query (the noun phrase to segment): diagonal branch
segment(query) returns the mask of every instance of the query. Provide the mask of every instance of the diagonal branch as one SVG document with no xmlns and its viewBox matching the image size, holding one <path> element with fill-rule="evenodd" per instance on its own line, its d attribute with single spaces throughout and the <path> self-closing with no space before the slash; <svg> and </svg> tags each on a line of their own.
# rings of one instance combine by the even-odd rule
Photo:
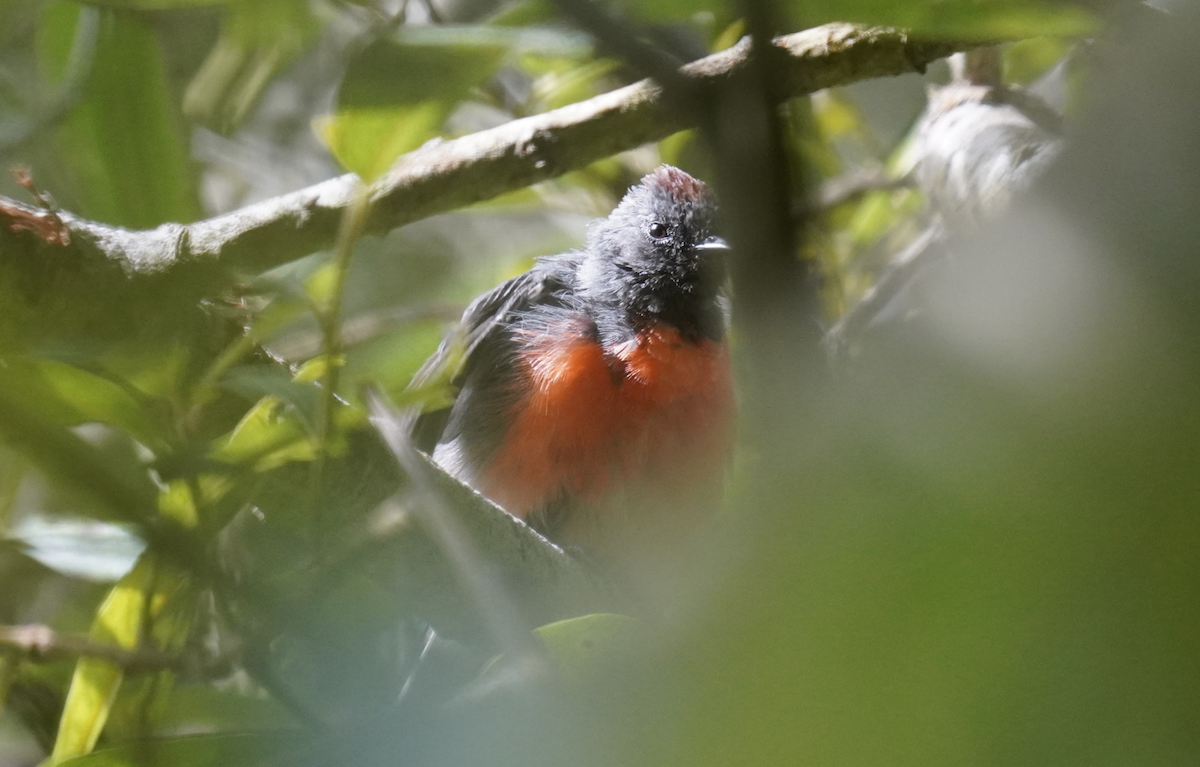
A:
<svg viewBox="0 0 1200 767">
<path fill-rule="evenodd" d="M 690 127 L 687 117 L 664 101 L 662 89 L 651 80 L 645 80 L 573 105 L 449 141 L 435 140 L 399 159 L 389 174 L 372 188 L 373 211 L 366 232 L 381 233 L 425 217 L 480 202 L 578 168 Z M 345 175 L 210 219 L 186 225 L 165 224 L 153 230 L 131 231 L 94 222 L 63 212 L 59 215 L 69 231 L 69 243 L 46 243 L 57 247 L 75 249 L 84 257 L 114 261 L 129 275 L 160 273 L 186 264 L 213 263 L 233 272 L 257 272 L 332 246 L 345 208 L 351 204 L 358 181 L 354 175 Z M 794 96 L 870 78 L 922 71 L 932 61 L 973 46 L 969 43 L 913 41 L 900 30 L 832 24 L 775 39 L 777 62 L 786 95 Z M 703 88 L 730 79 L 749 64 L 749 38 L 730 48 L 686 65 L 680 72 Z M 37 217 L 38 210 L 0 197 L 0 254 L 6 240 L 37 235 L 14 225 L 13 216 Z"/>
</svg>

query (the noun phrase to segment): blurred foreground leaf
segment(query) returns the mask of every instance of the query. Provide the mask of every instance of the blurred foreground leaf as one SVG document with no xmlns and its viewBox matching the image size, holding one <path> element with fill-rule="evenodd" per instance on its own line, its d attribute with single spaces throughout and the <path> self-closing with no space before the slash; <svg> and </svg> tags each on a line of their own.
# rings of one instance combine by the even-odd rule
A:
<svg viewBox="0 0 1200 767">
<path fill-rule="evenodd" d="M 216 764 L 225 767 L 250 767 L 254 765 L 278 764 L 281 753 L 293 752 L 298 756 L 304 748 L 296 742 L 305 739 L 295 734 L 244 733 L 240 734 L 198 735 L 161 739 L 118 748 L 106 749 L 58 763 L 65 767 L 143 767 L 148 764 L 160 764 L 175 767 L 211 767 Z"/>
</svg>

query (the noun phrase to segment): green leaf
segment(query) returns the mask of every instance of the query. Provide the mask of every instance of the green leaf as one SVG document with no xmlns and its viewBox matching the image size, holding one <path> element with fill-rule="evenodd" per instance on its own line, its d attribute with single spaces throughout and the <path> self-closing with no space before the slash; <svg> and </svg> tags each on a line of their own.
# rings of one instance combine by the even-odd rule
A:
<svg viewBox="0 0 1200 767">
<path fill-rule="evenodd" d="M 320 119 L 316 124 L 318 134 L 343 167 L 358 174 L 364 181 L 371 182 L 386 172 L 397 158 L 437 135 L 441 126 L 450 113 L 450 106 L 436 101 L 430 101 L 404 108 L 344 109 L 333 116 Z"/>
<path fill-rule="evenodd" d="M 28 403 L 42 417 L 69 426 L 92 422 L 118 427 L 145 444 L 154 445 L 160 441 L 163 429 L 147 412 L 136 390 L 117 381 L 56 360 L 9 357 L 5 361 L 9 374 L 23 378 Z"/>
<path fill-rule="evenodd" d="M 715 16 L 727 17 L 731 8 L 730 4 L 716 0 L 624 0 L 624 4 L 635 19 L 648 22 L 686 21 L 699 14 L 711 14 Z"/>
<path fill-rule="evenodd" d="M 1028 85 L 1051 69 L 1066 56 L 1071 47 L 1070 41 L 1049 37 L 1039 37 L 1017 42 L 1007 48 L 1004 53 L 1004 79 L 1006 83 Z"/>
<path fill-rule="evenodd" d="M 230 4 L 218 40 L 189 85 L 184 100 L 183 111 L 192 119 L 206 124 L 221 132 L 227 132 L 238 126 L 254 105 L 271 78 L 300 54 L 319 28 L 306 0 L 276 0 L 272 2 L 238 2 Z"/>
<path fill-rule="evenodd" d="M 636 648 L 644 640 L 642 624 L 634 618 L 618 614 L 597 613 L 564 620 L 538 627 L 534 632 L 543 645 L 560 680 L 571 687 L 599 680 L 623 654 Z M 485 680 L 495 675 L 505 666 L 506 656 L 501 655 L 492 660 L 481 673 L 480 679 Z"/>
<path fill-rule="evenodd" d="M 124 454 L 116 451 L 102 451 L 90 445 L 69 430 L 40 416 L 27 398 L 28 379 L 2 371 L 0 375 L 0 438 L 18 450 L 37 468 L 61 487 L 94 504 L 109 518 L 140 523 L 154 518 L 158 490 L 147 474 L 144 467 Z"/>
<path fill-rule="evenodd" d="M 792 25 L 801 28 L 837 21 L 846 21 L 872 25 L 900 27 L 922 36 L 981 40 L 988 39 L 1011 39 L 1043 35 L 1068 37 L 1083 36 L 1096 32 L 1097 20 L 1081 8 L 1026 0 L 850 0 L 812 0 L 802 4 L 792 4 Z"/>
<path fill-rule="evenodd" d="M 61 767 L 136 767 L 147 764 L 171 765 L 171 767 L 248 767 L 252 765 L 284 763 L 280 755 L 290 750 L 305 748 L 306 738 L 298 733 L 239 733 L 214 735 L 193 735 L 162 739 L 120 748 L 106 749 L 60 762 Z"/>
<path fill-rule="evenodd" d="M 295 408 L 287 406 L 281 398 L 272 395 L 264 397 L 248 412 L 230 434 L 217 442 L 212 451 L 212 458 L 227 463 L 252 463 L 255 471 L 265 472 L 293 461 L 312 461 L 318 456 L 318 448 L 309 425 Z M 361 410 L 342 406 L 335 410 L 334 423 L 340 431 L 359 426 L 365 418 Z M 326 448 L 330 455 L 342 454 L 346 448 L 344 435 L 339 431 L 331 436 Z"/>
<path fill-rule="evenodd" d="M 165 731 L 198 731 L 233 732 L 249 730 L 277 729 L 294 724 L 294 719 L 282 705 L 273 699 L 226 688 L 221 689 L 205 684 L 188 684 L 175 687 L 164 711 L 161 726 Z"/>
<path fill-rule="evenodd" d="M 449 24 L 405 26 L 396 31 L 395 41 L 407 45 L 426 45 L 451 46 L 463 48 L 486 46 L 519 54 L 534 53 L 546 56 L 580 58 L 591 55 L 593 48 L 592 38 L 585 33 L 567 29 L 548 26 L 510 25 L 494 21 L 488 24 Z"/>
<path fill-rule="evenodd" d="M 1082 36 L 1096 31 L 1096 22 L 1092 16 L 1078 7 L 1027 0 L 810 0 L 779 5 L 785 29 L 802 29 L 837 21 L 905 28 L 923 36 L 958 37 L 969 39 L 1007 39 L 1038 36 Z M 625 6 L 634 19 L 654 22 L 690 20 L 698 14 L 711 14 L 719 19 L 725 19 L 738 10 L 736 5 L 709 0 L 625 0 Z"/>
<path fill-rule="evenodd" d="M 382 40 L 368 47 L 352 61 L 342 83 L 337 114 L 317 122 L 317 131 L 341 163 L 369 183 L 389 168 L 396 158 L 433 138 L 458 102 L 494 73 L 507 54 L 507 47 L 490 42 L 475 44 L 404 44 L 394 40 Z"/>
<path fill-rule="evenodd" d="M 148 555 L 143 555 L 130 573 L 113 588 L 98 611 L 90 633 L 91 641 L 127 649 L 135 649 L 147 638 L 155 648 L 167 651 L 181 647 L 189 629 L 193 590 L 184 576 Z M 93 749 L 108 719 L 124 676 L 120 668 L 107 661 L 95 658 L 82 658 L 78 663 L 69 689 L 51 759 L 55 763 L 88 753 Z"/>
<path fill-rule="evenodd" d="M 237 5 L 237 0 L 94 0 L 88 4 L 107 8 L 118 9 L 153 10 L 162 10 L 180 8 L 221 5 Z"/>
<path fill-rule="evenodd" d="M 534 632 L 542 642 L 554 663 L 561 678 L 568 683 L 594 679 L 612 664 L 621 653 L 633 649 L 643 639 L 641 622 L 633 618 L 617 614 L 598 613 L 560 621 L 537 628 Z"/>
<path fill-rule="evenodd" d="M 82 97 L 58 133 L 58 147 L 76 182 L 72 194 L 78 213 L 113 224 L 147 229 L 167 221 L 192 221 L 200 215 L 193 176 L 188 159 L 188 145 L 172 105 L 162 57 L 153 28 L 140 17 L 106 10 L 101 20 L 92 70 Z M 79 5 L 57 1 L 49 5 L 39 29 L 42 67 L 53 80 L 64 67 L 79 14 Z"/>
</svg>

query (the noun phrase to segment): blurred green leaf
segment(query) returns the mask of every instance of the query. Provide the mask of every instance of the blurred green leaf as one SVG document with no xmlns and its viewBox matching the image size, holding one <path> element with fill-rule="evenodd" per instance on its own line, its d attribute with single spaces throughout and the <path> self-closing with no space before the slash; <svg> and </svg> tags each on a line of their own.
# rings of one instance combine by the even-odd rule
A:
<svg viewBox="0 0 1200 767">
<path fill-rule="evenodd" d="M 74 196 L 80 209 L 75 212 L 109 223 L 135 228 L 149 228 L 167 221 L 191 221 L 199 216 L 193 173 L 188 160 L 188 143 L 180 125 L 166 80 L 163 60 L 153 28 L 136 15 L 108 10 L 103 14 L 92 70 L 81 99 L 58 132 L 58 147 L 75 178 Z M 69 55 L 80 7 L 72 3 L 54 2 L 48 5 L 39 28 L 42 67 L 51 80 L 59 77 Z"/>
<path fill-rule="evenodd" d="M 814 95 L 811 101 L 815 127 L 826 140 L 835 140 L 848 135 L 860 135 L 865 129 L 864 120 L 856 105 L 836 89 L 829 89 Z"/>
<path fill-rule="evenodd" d="M 837 21 L 906 28 L 920 35 L 976 39 L 1007 39 L 1039 35 L 1076 36 L 1090 34 L 1096 30 L 1096 22 L 1090 14 L 1075 6 L 1028 0 L 810 0 L 806 2 L 781 5 L 780 10 L 786 17 L 785 29 L 797 30 Z M 634 18 L 656 22 L 689 20 L 697 14 L 711 14 L 719 18 L 728 18 L 737 7 L 715 0 L 623 0 Z"/>
<path fill-rule="evenodd" d="M 604 89 L 604 79 L 620 68 L 620 62 L 612 59 L 602 59 L 581 61 L 557 58 L 550 59 L 528 55 L 521 58 L 522 67 L 528 71 L 541 74 L 534 82 L 531 94 L 534 111 L 547 111 L 591 98 Z"/>
<path fill-rule="evenodd" d="M 248 411 L 236 428 L 214 448 L 213 456 L 218 460 L 233 463 L 248 461 L 258 461 L 257 470 L 264 471 L 292 460 L 313 460 L 317 454 L 316 447 L 303 423 L 276 396 L 266 396 Z"/>
<path fill-rule="evenodd" d="M 623 655 L 634 650 L 648 638 L 644 625 L 638 620 L 625 615 L 606 613 L 596 613 L 567 619 L 542 626 L 534 630 L 534 634 L 542 644 L 559 680 L 569 687 L 578 687 L 597 682 L 620 661 Z M 499 655 L 486 664 L 479 675 L 479 681 L 484 689 L 491 682 L 502 678 L 511 665 L 508 655 Z"/>
<path fill-rule="evenodd" d="M 222 380 L 222 387 L 252 400 L 268 395 L 272 395 L 293 408 L 311 429 L 319 406 L 320 390 L 309 382 L 298 380 L 281 367 L 258 365 L 238 367 L 228 371 Z"/>
<path fill-rule="evenodd" d="M 874 25 L 900 27 L 924 36 L 975 40 L 1010 39 L 1043 35 L 1070 37 L 1092 34 L 1097 30 L 1097 19 L 1078 6 L 1022 0 L 813 0 L 789 6 L 793 28 L 803 28 L 835 21 L 845 21 Z"/>
<path fill-rule="evenodd" d="M 728 17 L 730 5 L 719 0 L 642 0 L 621 0 L 637 20 L 652 22 L 685 21 L 701 13 Z"/>
<path fill-rule="evenodd" d="M 295 720 L 283 706 L 273 699 L 230 689 L 220 689 L 204 684 L 178 685 L 172 692 L 160 722 L 161 729 L 166 732 L 193 731 L 232 732 L 256 730 L 277 729 L 295 724 Z"/>
<path fill-rule="evenodd" d="M 143 555 L 134 569 L 115 586 L 98 611 L 89 637 L 95 642 L 132 650 L 145 643 L 165 651 L 177 649 L 186 637 L 191 625 L 192 590 L 186 577 L 149 555 Z M 69 690 L 51 760 L 55 763 L 88 753 L 93 749 L 108 718 L 124 677 L 120 668 L 106 661 L 95 658 L 83 658 L 78 662 Z"/>
<path fill-rule="evenodd" d="M 437 135 L 442 124 L 451 111 L 449 105 L 434 100 L 407 107 L 368 109 L 342 109 L 336 115 L 320 120 L 317 124 L 318 133 L 342 166 L 356 173 L 369 184 L 388 170 L 397 158 Z"/>
<path fill-rule="evenodd" d="M 549 56 L 580 58 L 591 54 L 593 49 L 592 38 L 584 32 L 549 26 L 505 25 L 494 21 L 488 24 L 448 24 L 405 26 L 396 31 L 394 40 L 400 44 L 420 46 L 449 46 L 462 49 L 484 46 L 517 53 L 533 53 Z"/>
<path fill-rule="evenodd" d="M 91 422 L 103 423 L 120 428 L 147 445 L 158 445 L 166 428 L 149 414 L 139 393 L 130 385 L 123 385 L 113 378 L 105 377 L 62 362 L 31 357 L 9 357 L 5 361 L 9 374 L 20 377 L 29 396 L 26 401 L 43 417 L 68 426 Z"/>
<path fill-rule="evenodd" d="M 507 54 L 507 47 L 491 43 L 472 45 L 405 45 L 392 40 L 382 40 L 368 47 L 352 60 L 341 87 L 337 114 L 319 121 L 317 131 L 340 162 L 368 182 L 383 174 L 396 158 L 434 137 L 457 103 L 494 73 Z"/>
<path fill-rule="evenodd" d="M 645 628 L 641 622 L 625 615 L 599 613 L 560 621 L 540 627 L 534 632 L 544 645 L 561 679 L 568 684 L 577 684 L 595 680 L 619 660 L 622 655 L 634 649 L 646 639 Z"/>
<path fill-rule="evenodd" d="M 536 24 L 553 23 L 559 16 L 553 4 L 547 0 L 521 0 L 504 6 L 488 20 L 490 24 L 498 26 L 509 26 L 518 27 Z"/>
<path fill-rule="evenodd" d="M 1028 85 L 1046 73 L 1062 60 L 1070 50 L 1072 45 L 1070 41 L 1051 37 L 1039 37 L 1016 42 L 1006 48 L 1003 55 L 1004 79 L 1006 83 Z"/>
<path fill-rule="evenodd" d="M 12 682 L 15 677 L 17 666 L 15 654 L 5 653 L 0 655 L 0 721 L 3 721 L 3 716 Z"/>
<path fill-rule="evenodd" d="M 220 132 L 227 132 L 238 126 L 256 103 L 271 78 L 299 55 L 318 30 L 319 25 L 306 0 L 275 0 L 269 2 L 239 0 L 229 3 L 218 40 L 188 86 L 183 103 L 183 111 L 189 118 L 213 127 Z"/>
<path fill-rule="evenodd" d="M 879 190 L 865 195 L 846 224 L 845 229 L 853 245 L 860 248 L 871 246 L 895 227 L 903 222 L 919 208 L 921 196 L 909 190 Z"/>
<path fill-rule="evenodd" d="M 200 6 L 229 5 L 237 4 L 240 0 L 96 0 L 88 4 L 115 9 L 158 10 L 174 9 Z"/>
<path fill-rule="evenodd" d="M 294 749 L 298 752 L 304 748 L 305 737 L 295 733 L 284 735 L 273 733 L 239 733 L 241 734 L 193 735 L 155 740 L 147 744 L 141 744 L 120 748 L 105 749 L 58 763 L 63 767 L 144 767 L 147 763 L 169 765 L 173 767 L 249 767 L 253 765 L 278 764 L 282 754 Z"/>
<path fill-rule="evenodd" d="M 143 467 L 124 454 L 95 448 L 67 429 L 37 415 L 35 407 L 26 399 L 29 379 L 0 373 L 0 438 L 12 445 L 48 478 L 99 507 L 98 511 L 113 519 L 142 523 L 155 518 L 157 490 Z"/>
</svg>

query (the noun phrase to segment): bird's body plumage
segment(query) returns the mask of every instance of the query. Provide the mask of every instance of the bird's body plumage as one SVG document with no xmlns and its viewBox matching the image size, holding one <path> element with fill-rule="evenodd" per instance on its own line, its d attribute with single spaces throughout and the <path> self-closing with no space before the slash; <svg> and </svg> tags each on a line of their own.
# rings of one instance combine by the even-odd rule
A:
<svg viewBox="0 0 1200 767">
<path fill-rule="evenodd" d="M 706 186 L 681 171 L 664 166 L 634 187 L 610 217 L 594 223 L 585 250 L 539 260 L 533 268 L 476 299 L 466 311 L 454 343 L 446 343 L 425 368 L 434 370 L 461 349 L 461 364 L 454 381 L 459 391 L 432 454 L 436 462 L 513 514 L 527 520 L 557 540 L 590 548 L 612 546 L 614 538 L 638 537 L 660 527 L 656 508 L 709 506 L 719 492 L 733 431 L 734 401 L 724 317 L 718 293 L 719 276 L 711 252 L 724 247 L 711 236 L 713 205 Z"/>
</svg>

